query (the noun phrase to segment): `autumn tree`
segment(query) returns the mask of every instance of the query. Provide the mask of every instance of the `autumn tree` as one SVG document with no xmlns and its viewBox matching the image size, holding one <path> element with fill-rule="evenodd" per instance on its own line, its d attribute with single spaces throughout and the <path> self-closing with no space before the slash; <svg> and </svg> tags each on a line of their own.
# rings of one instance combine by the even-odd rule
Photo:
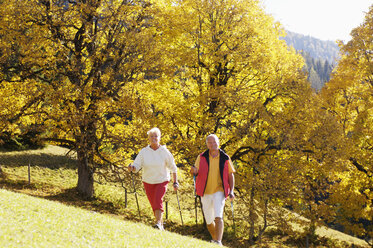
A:
<svg viewBox="0 0 373 248">
<path fill-rule="evenodd" d="M 91 198 L 94 193 L 93 183 L 95 171 L 110 162 L 110 154 L 125 147 L 130 150 L 139 142 L 131 137 L 141 133 L 142 127 L 138 117 L 146 112 L 139 103 L 138 93 L 133 85 L 143 82 L 146 70 L 151 70 L 156 50 L 151 49 L 156 39 L 155 30 L 151 22 L 152 5 L 145 1 L 125 1 L 93 0 L 87 1 L 37 0 L 13 1 L 1 1 L 1 71 L 2 94 L 9 100 L 12 93 L 17 91 L 18 97 L 14 104 L 8 100 L 9 109 L 2 113 L 23 116 L 32 115 L 38 123 L 42 123 L 46 131 L 46 139 L 69 147 L 77 152 L 78 164 L 78 178 L 77 189 L 84 197 Z"/>
<path fill-rule="evenodd" d="M 27 110 L 37 104 L 41 94 L 33 84 L 32 80 L 24 80 L 21 75 L 17 75 L 22 66 L 17 61 L 21 60 L 21 55 L 18 51 L 22 49 L 20 45 L 21 43 L 23 47 L 29 46 L 30 39 L 24 36 L 18 36 L 16 30 L 23 33 L 28 28 L 22 27 L 18 27 L 9 14 L 11 12 L 17 12 L 17 6 L 11 3 L 4 1 L 0 1 L 1 6 L 0 13 L 1 20 L 0 25 L 0 62 L 1 66 L 0 75 L 0 131 L 2 134 L 6 133 L 21 134 L 27 126 L 34 124 L 31 116 L 25 113 Z M 23 125 L 16 125 L 16 123 L 19 119 L 23 118 Z M 2 141 L 0 136 L 0 138 L 0 144 Z"/>
<path fill-rule="evenodd" d="M 286 43 L 277 39 L 282 30 L 269 18 L 255 1 L 245 1 L 245 3 L 234 1 L 181 1 L 176 4 L 172 3 L 165 3 L 163 15 L 159 16 L 159 23 L 163 23 L 165 27 L 162 34 L 166 44 L 164 52 L 164 58 L 170 66 L 163 76 L 153 81 L 153 85 L 156 93 L 153 97 L 154 113 L 162 119 L 162 124 L 180 140 L 187 140 L 196 144 L 173 144 L 183 153 L 194 158 L 200 149 L 204 149 L 204 139 L 206 135 L 213 132 L 219 135 L 232 131 L 240 120 L 239 115 L 247 113 L 251 114 L 257 99 L 267 100 L 261 93 L 265 92 L 265 87 L 276 88 L 296 87 L 297 82 L 292 82 L 291 77 L 296 80 L 299 67 L 302 66 L 302 59 L 292 51 L 288 51 Z M 280 86 L 281 82 L 274 80 L 276 76 L 283 81 L 287 80 L 287 85 Z M 268 98 L 266 105 L 273 100 Z"/>
<path fill-rule="evenodd" d="M 273 22 L 272 18 L 264 13 L 256 1 L 209 1 L 188 0 L 176 2 L 164 2 L 163 11 L 158 17 L 159 23 L 163 23 L 164 61 L 168 61 L 169 66 L 162 76 L 149 83 L 154 89 L 154 93 L 149 97 L 154 117 L 152 122 L 163 130 L 174 154 L 189 166 L 193 164 L 198 154 L 205 149 L 205 137 L 210 133 L 216 133 L 221 139 L 221 147 L 231 155 L 238 169 L 238 190 L 249 211 L 241 225 L 249 233 L 250 242 L 254 242 L 255 236 L 265 231 L 269 224 L 259 227 L 257 221 L 259 211 L 265 216 L 269 205 L 285 206 L 287 199 L 297 197 L 296 184 L 292 184 L 302 169 L 299 165 L 305 155 L 305 146 L 297 145 L 297 139 L 303 140 L 302 131 L 294 122 L 302 113 L 304 118 L 298 121 L 299 125 L 309 126 L 306 111 L 312 105 L 300 103 L 311 98 L 313 94 L 301 71 L 303 64 L 302 57 L 286 46 L 285 42 L 278 39 L 283 32 L 279 24 Z M 271 224 L 278 222 L 274 217 Z"/>
<path fill-rule="evenodd" d="M 351 32 L 352 40 L 346 44 L 340 43 L 341 51 L 341 58 L 335 71 L 322 93 L 325 103 L 325 108 L 336 117 L 342 127 L 345 140 L 348 149 L 342 162 L 344 170 L 339 173 L 337 178 L 338 182 L 332 190 L 331 203 L 337 205 L 340 213 L 336 218 L 336 222 L 341 223 L 348 230 L 370 241 L 372 246 L 373 228 L 372 224 L 373 208 L 373 138 L 373 55 L 373 8 L 372 6 L 366 15 L 364 23 Z"/>
</svg>

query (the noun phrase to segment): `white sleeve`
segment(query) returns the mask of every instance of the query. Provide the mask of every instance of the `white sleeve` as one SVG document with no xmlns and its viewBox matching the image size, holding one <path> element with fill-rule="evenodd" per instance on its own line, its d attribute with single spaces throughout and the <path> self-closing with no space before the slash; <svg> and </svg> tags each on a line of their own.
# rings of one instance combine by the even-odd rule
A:
<svg viewBox="0 0 373 248">
<path fill-rule="evenodd" d="M 166 164 L 168 168 L 169 168 L 172 173 L 177 173 L 177 167 L 175 163 L 173 155 L 170 153 L 168 149 L 166 149 L 167 155 L 167 162 Z"/>
<path fill-rule="evenodd" d="M 143 158 L 144 154 L 142 153 L 144 153 L 142 149 L 136 157 L 132 165 L 133 166 L 134 166 L 136 170 L 134 171 L 137 172 L 142 168 L 143 164 Z"/>
</svg>

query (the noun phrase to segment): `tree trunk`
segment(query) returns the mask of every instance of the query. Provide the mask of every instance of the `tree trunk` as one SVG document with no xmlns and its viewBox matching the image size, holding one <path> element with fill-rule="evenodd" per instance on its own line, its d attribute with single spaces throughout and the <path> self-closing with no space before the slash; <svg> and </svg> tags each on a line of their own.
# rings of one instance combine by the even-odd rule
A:
<svg viewBox="0 0 373 248">
<path fill-rule="evenodd" d="M 254 245 L 255 225 L 255 211 L 254 202 L 255 190 L 254 183 L 253 183 L 250 194 L 249 205 L 249 222 L 250 226 L 249 229 L 249 243 L 250 245 Z"/>
<path fill-rule="evenodd" d="M 77 190 L 85 199 L 89 199 L 93 198 L 94 194 L 94 185 L 93 187 L 94 180 L 93 178 L 94 170 L 93 168 L 89 166 L 88 158 L 87 157 L 84 153 L 85 152 L 78 152 L 78 179 Z"/>
<path fill-rule="evenodd" d="M 268 224 L 267 222 L 268 208 L 268 204 L 269 200 L 267 198 L 264 203 L 264 208 L 263 219 L 264 223 L 262 228 L 260 228 L 258 236 L 258 240 L 260 244 L 261 242 L 261 240 L 262 236 L 266 229 Z"/>
</svg>

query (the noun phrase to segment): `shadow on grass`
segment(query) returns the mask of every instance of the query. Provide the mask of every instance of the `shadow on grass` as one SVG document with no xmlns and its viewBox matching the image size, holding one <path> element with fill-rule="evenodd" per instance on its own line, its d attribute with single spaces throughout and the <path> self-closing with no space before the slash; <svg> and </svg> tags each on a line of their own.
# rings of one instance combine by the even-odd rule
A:
<svg viewBox="0 0 373 248">
<path fill-rule="evenodd" d="M 75 159 L 63 155 L 47 154 L 46 153 L 36 154 L 18 153 L 14 154 L 4 153 L 0 153 L 0 165 L 7 165 L 8 167 L 29 166 L 27 165 L 35 166 L 44 167 L 52 169 L 65 168 L 73 169 L 77 168 L 77 164 Z"/>
<path fill-rule="evenodd" d="M 176 222 L 168 220 L 166 220 L 164 225 L 166 230 L 172 232 L 202 240 L 209 242 L 211 240 L 211 236 L 208 231 L 204 224 L 200 223 L 196 224 L 186 224 L 182 225 Z M 236 238 L 234 232 L 224 230 L 223 239 L 222 241 L 225 247 L 239 248 L 244 247 L 249 247 L 247 240 L 240 238 Z"/>
<path fill-rule="evenodd" d="M 208 241 L 212 239 L 210 237 L 209 239 L 209 234 L 207 230 L 204 226 L 203 224 L 199 224 L 195 225 L 196 224 L 190 225 L 191 224 L 185 225 L 187 224 L 182 225 L 173 221 L 167 220 L 165 220 L 164 226 L 166 230 L 181 234 L 187 236 L 191 236 L 199 239 Z"/>
<path fill-rule="evenodd" d="M 49 200 L 56 201 L 57 201 L 67 205 L 71 205 L 98 212 L 102 213 L 118 215 L 120 214 L 119 208 L 115 207 L 113 203 L 108 201 L 104 201 L 100 199 L 95 198 L 89 199 L 83 199 L 83 198 L 78 192 L 75 188 L 68 188 L 70 189 L 66 189 L 61 192 L 57 194 L 51 195 L 42 198 Z"/>
<path fill-rule="evenodd" d="M 267 230 L 266 236 L 271 239 L 274 240 L 278 240 L 282 242 L 280 243 L 290 246 L 295 246 L 300 248 L 313 247 L 329 247 L 358 248 L 362 248 L 361 246 L 352 244 L 348 244 L 344 242 L 340 243 L 334 241 L 327 238 L 318 236 L 308 237 L 304 234 L 300 233 L 287 234 L 277 229 L 272 229 L 268 231 Z"/>
<path fill-rule="evenodd" d="M 34 184 L 29 184 L 27 181 L 23 180 L 9 180 L 6 173 L 2 173 L 0 177 L 0 188 L 1 188 L 14 191 L 31 190 L 31 191 L 36 190 L 37 190 L 37 186 Z"/>
</svg>

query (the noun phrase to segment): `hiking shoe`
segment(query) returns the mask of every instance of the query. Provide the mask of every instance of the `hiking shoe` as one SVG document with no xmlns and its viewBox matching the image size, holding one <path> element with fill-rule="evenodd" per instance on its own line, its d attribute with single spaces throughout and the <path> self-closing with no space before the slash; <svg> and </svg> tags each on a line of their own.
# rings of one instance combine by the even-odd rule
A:
<svg viewBox="0 0 373 248">
<path fill-rule="evenodd" d="M 164 230 L 163 226 L 160 224 L 158 223 L 154 225 L 153 228 L 158 229 L 162 231 Z"/>
<path fill-rule="evenodd" d="M 210 242 L 216 244 L 220 246 L 222 246 L 222 242 L 220 241 L 215 240 L 211 240 Z"/>
</svg>

